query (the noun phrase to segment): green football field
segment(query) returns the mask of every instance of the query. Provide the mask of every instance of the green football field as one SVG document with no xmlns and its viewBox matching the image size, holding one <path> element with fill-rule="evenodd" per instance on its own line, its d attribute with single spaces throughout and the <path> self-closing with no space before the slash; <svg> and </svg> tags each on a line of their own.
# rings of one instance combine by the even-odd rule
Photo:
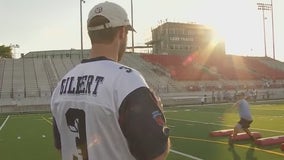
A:
<svg viewBox="0 0 284 160">
<path fill-rule="evenodd" d="M 165 107 L 165 112 L 168 124 L 171 130 L 171 141 L 172 145 L 168 160 L 284 160 L 284 151 L 281 152 L 280 145 L 262 147 L 255 145 L 251 140 L 245 140 L 235 143 L 233 148 L 228 146 L 227 137 L 212 137 L 208 135 L 212 131 L 224 129 L 231 129 L 235 124 L 239 120 L 237 110 L 230 107 L 231 104 L 218 105 L 186 106 Z M 0 115 L 0 160 L 60 160 L 60 153 L 54 148 L 50 113 L 39 113 L 37 114 L 19 114 L 15 115 L 4 114 Z M 251 111 L 254 117 L 254 121 L 250 127 L 253 132 L 260 132 L 263 137 L 284 135 L 284 103 L 274 103 L 272 104 L 251 104 Z"/>
</svg>

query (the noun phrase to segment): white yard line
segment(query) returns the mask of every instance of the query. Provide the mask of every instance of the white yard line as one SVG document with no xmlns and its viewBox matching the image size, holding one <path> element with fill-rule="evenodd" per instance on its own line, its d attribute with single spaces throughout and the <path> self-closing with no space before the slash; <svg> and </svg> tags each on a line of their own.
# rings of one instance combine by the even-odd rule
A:
<svg viewBox="0 0 284 160">
<path fill-rule="evenodd" d="M 9 114 L 3 123 L 0 127 L 0 132 L 4 126 L 9 118 L 10 116 Z"/>
<path fill-rule="evenodd" d="M 170 151 L 176 154 L 182 155 L 182 156 L 190 158 L 194 160 L 204 160 L 197 157 L 195 157 L 191 155 L 187 154 L 174 150 L 170 149 Z"/>
</svg>

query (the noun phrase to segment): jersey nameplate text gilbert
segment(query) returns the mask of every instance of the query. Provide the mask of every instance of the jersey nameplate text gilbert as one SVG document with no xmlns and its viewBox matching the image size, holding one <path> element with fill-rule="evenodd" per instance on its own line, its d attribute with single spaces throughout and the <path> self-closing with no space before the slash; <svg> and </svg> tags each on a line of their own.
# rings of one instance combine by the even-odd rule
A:
<svg viewBox="0 0 284 160">
<path fill-rule="evenodd" d="M 65 94 L 91 94 L 96 96 L 99 85 L 103 83 L 104 77 L 100 76 L 89 75 L 86 75 L 82 76 L 78 76 L 76 77 L 72 76 L 62 79 L 61 83 L 60 94 L 60 95 Z"/>
</svg>

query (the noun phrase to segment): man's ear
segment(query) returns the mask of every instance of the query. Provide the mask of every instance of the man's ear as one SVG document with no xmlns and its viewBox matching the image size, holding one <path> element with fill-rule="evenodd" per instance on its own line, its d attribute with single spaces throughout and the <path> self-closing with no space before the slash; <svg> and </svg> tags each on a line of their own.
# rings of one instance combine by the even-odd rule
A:
<svg viewBox="0 0 284 160">
<path fill-rule="evenodd" d="M 127 31 L 126 27 L 122 27 L 119 29 L 119 33 L 117 34 L 119 34 L 119 38 L 123 39 L 126 38 L 128 30 Z"/>
</svg>

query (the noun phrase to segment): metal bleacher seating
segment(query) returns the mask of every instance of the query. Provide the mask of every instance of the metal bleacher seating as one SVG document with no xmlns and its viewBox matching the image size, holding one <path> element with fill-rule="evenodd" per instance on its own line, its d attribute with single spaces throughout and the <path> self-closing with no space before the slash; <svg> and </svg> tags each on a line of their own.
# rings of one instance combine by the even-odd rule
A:
<svg viewBox="0 0 284 160">
<path fill-rule="evenodd" d="M 125 54 L 121 62 L 126 65 L 127 65 L 136 69 L 143 75 L 150 86 L 157 92 L 172 92 L 181 91 L 181 89 L 179 86 L 175 85 L 173 80 L 169 77 L 161 67 L 154 65 L 146 61 L 141 58 L 140 54 Z"/>
<path fill-rule="evenodd" d="M 19 59 L 0 59 L 0 106 L 3 105 L 41 105 L 45 104 L 48 105 L 53 90 L 62 76 L 66 74 L 69 70 L 81 62 L 82 58 L 82 54 L 79 50 L 67 50 L 63 51 L 50 51 L 34 52 Z M 249 86 L 257 87 L 260 94 L 264 94 L 266 92 L 266 88 L 262 89 L 262 81 L 248 78 L 244 76 L 243 80 L 234 79 L 235 75 L 227 73 L 227 70 L 222 68 L 222 66 L 215 66 L 221 75 L 231 76 L 232 78 L 221 78 L 217 80 L 195 80 L 187 79 L 185 80 L 175 79 L 174 75 L 169 71 L 170 67 L 166 67 L 160 64 L 171 62 L 168 57 L 159 63 L 148 62 L 142 54 L 136 53 L 126 53 L 123 57 L 121 63 L 131 67 L 137 70 L 142 74 L 149 85 L 152 88 L 162 97 L 177 97 L 186 95 L 186 97 L 195 97 L 195 101 L 199 102 L 198 98 L 206 93 L 211 98 L 212 90 L 221 88 L 230 90 L 239 89 L 243 89 L 244 85 Z M 248 67 L 252 66 L 254 68 L 260 64 L 254 61 L 254 59 L 241 60 L 244 57 L 226 57 L 249 63 Z M 204 66 L 211 66 L 218 65 L 210 61 L 203 65 L 203 61 L 197 61 L 194 65 L 201 70 L 205 70 Z M 274 89 L 273 98 L 283 98 L 282 91 Z M 85 50 L 83 56 L 83 57 L 87 59 L 89 51 Z M 272 60 L 260 59 L 266 63 L 270 64 Z M 282 63 L 275 63 L 279 70 L 280 70 Z M 180 65 L 180 61 L 173 63 L 179 65 Z M 235 70 L 242 70 L 243 68 L 239 67 Z M 278 84 L 282 84 L 282 79 L 280 79 Z M 223 65 L 228 65 L 232 64 L 231 62 Z M 179 101 L 174 98 L 173 102 Z M 256 67 L 259 69 L 264 68 L 262 67 Z M 252 71 L 247 69 L 246 69 L 246 71 Z"/>
<path fill-rule="evenodd" d="M 62 61 L 66 69 L 66 71 L 68 71 L 74 67 L 73 64 L 72 60 L 71 62 L 71 57 L 65 57 L 67 58 L 62 58 Z"/>
<path fill-rule="evenodd" d="M 34 69 L 37 81 L 38 90 L 39 90 L 40 97 L 49 97 L 51 94 L 51 87 L 49 83 L 49 80 L 46 73 L 44 65 L 43 60 L 42 58 L 32 58 L 34 65 Z"/>
<path fill-rule="evenodd" d="M 5 61 L 5 60 L 0 59 L 0 96 L 1 98 L 2 87 L 4 75 Z"/>
<path fill-rule="evenodd" d="M 50 85 L 51 91 L 54 91 L 52 90 L 56 87 L 58 80 L 59 82 L 59 78 L 57 73 L 55 69 L 52 61 L 50 57 L 46 58 L 44 58 L 42 59 L 44 70 L 46 73 L 49 85 Z"/>
<path fill-rule="evenodd" d="M 23 63 L 23 59 L 13 59 L 13 90 L 13 97 L 16 98 L 16 99 L 25 97 L 25 80 L 23 67 L 24 67 Z"/>
<path fill-rule="evenodd" d="M 13 80 L 12 82 L 13 76 L 13 60 L 7 59 L 5 59 L 5 65 L 3 73 L 2 89 L 1 92 L 1 98 L 13 98 L 11 97 L 12 93 L 12 88 Z"/>
<path fill-rule="evenodd" d="M 81 56 L 77 55 L 71 55 L 70 59 L 71 57 L 71 61 L 73 65 L 74 66 L 75 66 L 80 63 L 82 59 Z"/>
<path fill-rule="evenodd" d="M 37 79 L 35 70 L 34 61 L 32 58 L 24 58 L 23 61 L 24 71 L 24 75 L 25 89 L 26 97 L 38 97 L 39 95 L 39 93 Z"/>
<path fill-rule="evenodd" d="M 59 79 L 67 72 L 66 68 L 62 60 L 62 58 L 56 57 L 52 58 L 50 58 L 52 62 L 52 66 L 53 64 L 57 75 Z"/>
<path fill-rule="evenodd" d="M 276 69 L 284 71 L 284 63 L 273 59 L 269 57 L 261 57 L 257 58 L 260 62 L 265 64 L 266 65 Z"/>
</svg>

